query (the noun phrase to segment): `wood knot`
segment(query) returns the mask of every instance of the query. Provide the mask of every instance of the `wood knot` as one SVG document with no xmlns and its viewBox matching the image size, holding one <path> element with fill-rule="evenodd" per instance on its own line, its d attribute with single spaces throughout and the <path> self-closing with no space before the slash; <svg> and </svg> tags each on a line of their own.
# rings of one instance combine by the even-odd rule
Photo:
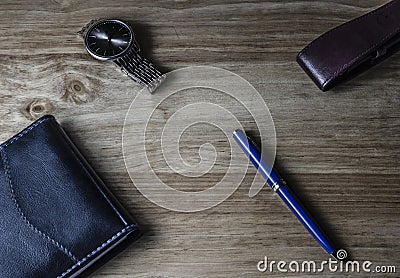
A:
<svg viewBox="0 0 400 278">
<path fill-rule="evenodd" d="M 60 86 L 60 90 L 62 95 L 61 100 L 72 102 L 76 104 L 82 104 L 90 102 L 95 99 L 95 88 L 98 83 L 95 79 L 79 75 L 68 74 L 63 76 L 62 85 Z"/>
<path fill-rule="evenodd" d="M 31 120 L 35 120 L 47 114 L 51 114 L 54 113 L 55 109 L 54 105 L 46 98 L 41 99 L 35 98 L 26 104 L 21 110 L 22 114 L 28 119 Z"/>
</svg>

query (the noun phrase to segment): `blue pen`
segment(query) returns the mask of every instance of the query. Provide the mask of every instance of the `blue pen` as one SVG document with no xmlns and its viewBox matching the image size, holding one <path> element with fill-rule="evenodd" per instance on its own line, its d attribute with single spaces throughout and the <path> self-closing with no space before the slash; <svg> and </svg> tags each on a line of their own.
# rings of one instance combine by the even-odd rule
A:
<svg viewBox="0 0 400 278">
<path fill-rule="evenodd" d="M 235 130 L 233 133 L 233 137 L 247 156 L 270 186 L 286 204 L 313 237 L 324 249 L 328 253 L 338 260 L 335 250 L 327 238 L 299 201 L 286 185 L 285 181 L 281 177 L 275 170 L 271 170 L 269 166 L 262 160 L 261 155 L 254 143 L 253 144 L 241 130 Z"/>
</svg>

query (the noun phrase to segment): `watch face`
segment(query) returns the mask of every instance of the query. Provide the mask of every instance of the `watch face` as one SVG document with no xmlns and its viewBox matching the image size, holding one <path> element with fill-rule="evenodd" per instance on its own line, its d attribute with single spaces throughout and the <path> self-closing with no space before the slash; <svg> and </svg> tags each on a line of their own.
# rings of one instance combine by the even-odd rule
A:
<svg viewBox="0 0 400 278">
<path fill-rule="evenodd" d="M 130 27 L 126 24 L 118 20 L 105 20 L 97 23 L 90 28 L 87 33 L 85 39 L 85 44 L 88 51 L 91 55 L 98 59 L 103 60 L 109 60 L 115 58 L 119 56 L 127 50 L 131 44 L 133 39 L 133 33 Z"/>
</svg>

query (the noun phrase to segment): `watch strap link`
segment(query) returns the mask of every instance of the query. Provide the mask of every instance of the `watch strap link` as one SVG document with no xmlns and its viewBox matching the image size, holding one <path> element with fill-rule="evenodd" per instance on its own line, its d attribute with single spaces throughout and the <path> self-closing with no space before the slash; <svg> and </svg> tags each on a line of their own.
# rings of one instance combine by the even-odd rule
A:
<svg viewBox="0 0 400 278">
<path fill-rule="evenodd" d="M 145 58 L 138 52 L 131 48 L 126 54 L 120 57 L 113 61 L 118 67 L 133 80 L 138 83 L 146 87 L 151 93 L 155 90 L 165 77 L 161 72 L 154 67 L 154 65 Z"/>
</svg>

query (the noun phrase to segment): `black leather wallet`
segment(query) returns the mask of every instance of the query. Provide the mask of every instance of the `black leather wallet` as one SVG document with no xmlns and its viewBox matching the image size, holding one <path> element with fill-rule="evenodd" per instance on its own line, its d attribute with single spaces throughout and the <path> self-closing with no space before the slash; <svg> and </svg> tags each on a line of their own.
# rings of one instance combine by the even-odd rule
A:
<svg viewBox="0 0 400 278">
<path fill-rule="evenodd" d="M 140 232 L 136 224 L 115 199 L 80 153 L 53 116 L 44 116 L 15 136 L 0 145 L 1 160 L 0 171 L 0 277 L 4 278 L 13 277 L 76 277 L 86 276 L 139 236 Z"/>
<path fill-rule="evenodd" d="M 397 51 L 400 47 L 400 0 L 394 0 L 373 11 L 337 27 L 325 33 L 313 41 L 300 52 L 297 57 L 297 61 L 302 68 L 322 91 L 326 91 L 338 84 L 348 80 L 382 61 Z"/>
</svg>

